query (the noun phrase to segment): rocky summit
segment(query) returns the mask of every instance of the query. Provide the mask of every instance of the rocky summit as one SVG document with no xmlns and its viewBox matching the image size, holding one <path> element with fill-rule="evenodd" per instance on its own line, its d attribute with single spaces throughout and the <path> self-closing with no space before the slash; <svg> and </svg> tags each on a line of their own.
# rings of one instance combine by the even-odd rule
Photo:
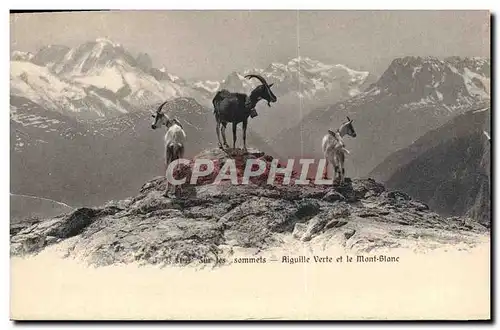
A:
<svg viewBox="0 0 500 330">
<path fill-rule="evenodd" d="M 325 249 L 334 246 L 352 253 L 370 253 L 386 251 L 396 248 L 407 248 L 418 252 L 441 247 L 469 248 L 489 239 L 489 229 L 467 218 L 453 217 L 446 218 L 435 213 L 425 204 L 400 191 L 389 191 L 381 184 L 371 179 L 347 179 L 343 185 L 286 185 L 282 184 L 268 185 L 265 180 L 256 180 L 247 185 L 237 185 L 224 181 L 215 185 L 212 180 L 203 180 L 193 184 L 185 184 L 180 195 L 163 197 L 166 182 L 164 177 L 157 177 L 144 184 L 135 197 L 117 201 L 111 201 L 99 207 L 76 209 L 56 217 L 11 228 L 11 255 L 24 256 L 35 254 L 54 244 L 64 251 L 64 255 L 97 266 L 132 263 L 162 265 L 199 265 L 209 263 L 222 266 L 230 264 L 239 254 L 256 255 L 274 249 L 290 250 L 291 246 L 300 248 L 315 245 Z M 235 156 L 217 149 L 209 149 L 196 156 L 216 160 L 218 165 L 233 157 L 243 160 L 256 157 L 270 162 L 273 158 L 255 150 Z"/>
</svg>

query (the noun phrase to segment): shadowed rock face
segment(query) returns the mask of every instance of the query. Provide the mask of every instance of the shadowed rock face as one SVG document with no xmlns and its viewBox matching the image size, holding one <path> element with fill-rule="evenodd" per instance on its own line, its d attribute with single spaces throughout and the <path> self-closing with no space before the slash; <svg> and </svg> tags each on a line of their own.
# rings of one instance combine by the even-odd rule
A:
<svg viewBox="0 0 500 330">
<path fill-rule="evenodd" d="M 371 179 L 355 180 L 348 179 L 343 186 L 287 185 L 269 185 L 259 182 L 248 185 L 234 185 L 224 181 L 220 184 L 204 183 L 185 185 L 182 195 L 174 198 L 163 197 L 166 182 L 162 176 L 147 182 L 135 197 L 119 201 L 112 201 L 100 207 L 92 208 L 80 208 L 70 213 L 33 224 L 28 224 L 11 237 L 11 254 L 19 256 L 36 253 L 51 245 L 58 244 L 70 256 L 100 266 L 119 263 L 168 264 L 187 265 L 209 260 L 213 263 L 227 263 L 235 249 L 264 251 L 269 248 L 282 246 L 286 240 L 291 239 L 298 244 L 321 240 L 327 245 L 334 245 L 356 252 L 367 252 L 396 247 L 405 247 L 418 239 L 419 246 L 428 247 L 466 242 L 471 245 L 488 234 L 485 228 L 464 218 L 444 218 L 430 211 L 427 205 L 413 200 L 404 193 L 396 191 L 386 191 L 383 185 Z M 206 157 L 222 157 L 216 149 L 202 153 Z M 252 153 L 241 158 L 252 157 L 256 154 Z M 218 158 L 223 161 L 229 158 Z"/>
<path fill-rule="evenodd" d="M 484 132 L 490 132 L 490 108 L 473 110 L 456 117 L 443 126 L 424 135 L 408 147 L 400 150 L 390 156 L 380 164 L 369 175 L 385 183 L 389 188 L 401 190 L 426 203 L 435 211 L 445 215 L 466 215 L 487 226 L 491 223 L 490 203 L 491 203 L 490 155 L 491 144 L 485 137 Z"/>
</svg>

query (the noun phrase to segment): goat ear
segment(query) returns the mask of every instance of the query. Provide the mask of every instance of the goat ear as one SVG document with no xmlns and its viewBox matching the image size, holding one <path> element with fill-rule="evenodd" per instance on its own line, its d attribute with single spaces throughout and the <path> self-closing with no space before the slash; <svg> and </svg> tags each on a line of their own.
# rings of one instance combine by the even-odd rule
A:
<svg viewBox="0 0 500 330">
<path fill-rule="evenodd" d="M 271 83 L 270 85 L 269 83 L 269 88 L 271 88 L 274 84 L 275 83 Z"/>
<path fill-rule="evenodd" d="M 348 121 L 352 122 L 351 121 L 351 119 L 347 116 L 346 116 Z"/>
<path fill-rule="evenodd" d="M 328 133 L 332 135 L 336 135 L 335 134 L 332 130 L 328 129 Z"/>
</svg>

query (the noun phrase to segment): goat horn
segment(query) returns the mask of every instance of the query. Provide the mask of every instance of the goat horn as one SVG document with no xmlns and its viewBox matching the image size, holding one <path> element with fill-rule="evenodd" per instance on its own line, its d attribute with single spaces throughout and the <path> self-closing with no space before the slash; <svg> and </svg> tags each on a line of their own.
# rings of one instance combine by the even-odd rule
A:
<svg viewBox="0 0 500 330">
<path fill-rule="evenodd" d="M 161 112 L 163 107 L 168 101 L 166 101 L 160 105 L 157 110 L 157 113 L 160 113 Z"/>
<path fill-rule="evenodd" d="M 264 78 L 260 75 L 248 74 L 250 75 L 246 75 L 245 78 L 249 79 L 251 78 L 255 78 L 259 80 L 262 84 L 269 88 L 271 87 L 269 85 Z"/>
</svg>

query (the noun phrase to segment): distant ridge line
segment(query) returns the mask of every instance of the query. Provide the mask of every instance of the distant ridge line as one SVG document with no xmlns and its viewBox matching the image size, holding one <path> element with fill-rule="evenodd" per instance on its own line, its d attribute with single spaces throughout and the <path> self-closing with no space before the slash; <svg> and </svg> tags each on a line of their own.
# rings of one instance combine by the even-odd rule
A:
<svg viewBox="0 0 500 330">
<path fill-rule="evenodd" d="M 10 193 L 11 196 L 17 196 L 29 198 L 36 199 L 40 199 L 42 200 L 54 202 L 61 205 L 65 206 L 69 208 L 74 209 L 74 207 L 68 205 L 62 202 L 61 202 L 47 198 L 40 197 L 27 195 L 19 194 Z"/>
</svg>

